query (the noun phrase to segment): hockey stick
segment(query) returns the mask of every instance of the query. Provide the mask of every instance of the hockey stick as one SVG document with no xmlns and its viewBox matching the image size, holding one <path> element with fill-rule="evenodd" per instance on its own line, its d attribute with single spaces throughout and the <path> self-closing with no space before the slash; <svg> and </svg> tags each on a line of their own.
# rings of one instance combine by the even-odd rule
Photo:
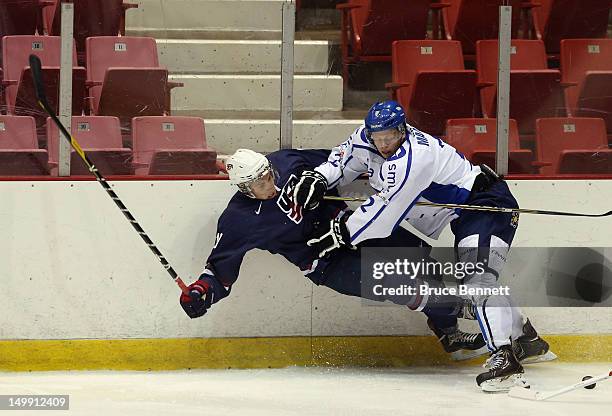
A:
<svg viewBox="0 0 612 416">
<path fill-rule="evenodd" d="M 71 145 L 86 165 L 88 169 L 95 177 L 97 181 L 111 198 L 146 244 L 179 287 L 184 294 L 189 294 L 188 288 L 160 251 L 110 186 L 105 178 L 90 160 L 72 135 L 67 130 L 57 117 L 48 102 L 44 90 L 41 68 L 41 60 L 35 55 L 30 55 L 29 61 L 36 92 L 38 103 L 43 109 L 52 119 L 59 129 L 64 137 L 69 141 Z"/>
<path fill-rule="evenodd" d="M 539 392 L 519 386 L 512 387 L 508 393 L 510 397 L 528 400 L 541 401 L 549 399 L 583 387 L 589 389 L 595 388 L 595 383 L 601 381 L 608 379 L 612 376 L 612 371 L 592 378 L 588 376 L 584 377 L 583 381 L 574 384 L 555 391 L 549 392 L 547 393 Z"/>
<path fill-rule="evenodd" d="M 559 211 L 536 210 L 532 209 L 516 208 L 493 207 L 461 204 L 452 204 L 436 203 L 424 201 L 415 202 L 415 205 L 441 208 L 458 209 L 493 212 L 510 213 L 514 212 L 528 214 L 550 215 L 578 217 L 589 217 L 593 218 L 604 217 L 612 215 L 612 210 L 601 214 L 593 214 L 575 213 Z M 329 200 L 352 202 L 365 202 L 369 198 L 352 197 L 324 196 L 324 199 Z"/>
</svg>

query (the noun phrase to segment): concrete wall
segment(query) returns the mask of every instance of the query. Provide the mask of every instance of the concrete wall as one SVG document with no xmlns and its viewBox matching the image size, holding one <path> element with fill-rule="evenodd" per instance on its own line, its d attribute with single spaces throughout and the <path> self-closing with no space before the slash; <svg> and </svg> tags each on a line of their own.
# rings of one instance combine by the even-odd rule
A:
<svg viewBox="0 0 612 416">
<path fill-rule="evenodd" d="M 242 273 L 230 297 L 217 304 L 201 319 L 189 320 L 178 305 L 179 290 L 96 182 L 0 182 L 1 201 L 0 210 L 0 250 L 4 255 L 0 268 L 0 339 L 148 338 L 325 335 L 428 335 L 423 317 L 399 307 L 376 307 L 365 305 L 359 300 L 338 295 L 325 288 L 314 287 L 299 271 L 280 257 L 257 251 L 248 254 L 242 267 Z M 198 275 L 213 243 L 217 218 L 233 192 L 226 181 L 128 181 L 112 183 L 114 188 L 186 282 Z M 600 212 L 608 210 L 612 181 L 511 181 L 511 186 L 523 207 Z M 611 219 L 578 219 L 522 215 L 516 245 L 528 246 L 612 246 Z M 545 333 L 612 333 L 609 308 L 531 308 L 528 312 L 539 329 Z M 450 235 L 444 233 L 438 245 L 450 243 Z"/>
</svg>

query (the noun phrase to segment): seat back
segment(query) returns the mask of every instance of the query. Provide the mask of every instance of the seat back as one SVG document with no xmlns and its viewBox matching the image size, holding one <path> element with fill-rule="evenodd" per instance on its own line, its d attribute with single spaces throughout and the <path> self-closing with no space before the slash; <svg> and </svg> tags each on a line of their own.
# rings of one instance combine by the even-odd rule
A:
<svg viewBox="0 0 612 416">
<path fill-rule="evenodd" d="M 478 78 L 478 83 L 489 83 L 494 85 L 481 87 L 480 92 L 482 106 L 484 114 L 492 114 L 495 103 L 497 84 L 498 54 L 498 40 L 481 40 L 476 43 L 476 59 Z M 511 70 L 538 70 L 547 69 L 547 57 L 543 41 L 536 40 L 525 40 L 513 39 L 511 42 Z"/>
<path fill-rule="evenodd" d="M 396 40 L 409 39 L 425 39 L 427 31 L 427 24 L 431 0 L 412 0 L 408 3 L 404 0 L 353 0 L 352 3 L 361 6 L 351 11 L 354 32 L 359 39 L 362 55 L 390 55 L 392 42 Z"/>
<path fill-rule="evenodd" d="M 146 37 L 112 36 L 102 36 L 100 37 L 91 37 L 86 39 L 86 51 L 87 73 L 89 81 L 102 82 L 107 69 L 111 67 L 131 67 L 135 68 L 150 67 L 159 67 L 159 63 L 155 39 Z"/>
<path fill-rule="evenodd" d="M 71 134 L 75 137 L 79 144 L 84 150 L 91 149 L 116 149 L 123 148 L 119 119 L 115 117 L 107 116 L 73 116 L 71 122 Z M 52 119 L 48 117 L 46 126 L 47 142 L 47 146 L 49 154 L 49 162 L 57 162 L 59 155 L 59 140 L 65 140 L 65 138 L 59 136 L 59 131 Z"/>
<path fill-rule="evenodd" d="M 9 150 L 38 149 L 38 145 L 35 122 L 34 118 L 27 116 L 22 116 L 0 115 L 0 149 Z"/>
<path fill-rule="evenodd" d="M 398 91 L 398 100 L 404 104 L 409 102 L 416 78 L 419 71 L 430 71 L 461 70 L 465 69 L 462 52 L 461 45 L 458 41 L 432 40 L 407 40 L 393 42 L 392 55 L 392 78 L 393 82 L 402 83 L 410 83 L 410 87 L 402 88 Z"/>
<path fill-rule="evenodd" d="M 451 119 L 447 120 L 446 129 L 446 142 L 470 158 L 475 150 L 488 151 L 496 152 L 497 134 L 497 120 L 492 118 L 482 119 L 476 119 Z M 508 146 L 509 150 L 516 150 L 520 149 L 520 142 L 517 125 L 515 119 L 509 119 L 509 137 Z"/>
<path fill-rule="evenodd" d="M 4 79 L 9 80 L 18 81 L 24 68 L 29 67 L 29 55 L 34 54 L 40 58 L 43 67 L 48 66 L 59 67 L 61 59 L 60 53 L 61 47 L 61 38 L 57 36 L 39 36 L 18 35 L 14 36 L 7 36 L 2 39 L 3 45 L 3 59 Z M 77 65 L 76 50 L 73 45 L 73 65 Z"/>
<path fill-rule="evenodd" d="M 561 41 L 561 67 L 562 81 L 568 83 L 575 83 L 578 85 L 565 88 L 566 99 L 568 107 L 572 109 L 576 107 L 580 89 L 580 84 L 584 81 L 587 71 L 612 71 L 612 39 L 566 39 Z"/>
<path fill-rule="evenodd" d="M 475 42 L 482 39 L 497 39 L 499 28 L 499 7 L 506 4 L 512 6 L 512 38 L 517 37 L 518 29 L 520 25 L 520 10 L 521 0 L 477 0 L 445 0 L 444 3 L 449 3 L 450 7 L 443 8 L 443 20 L 446 34 L 453 39 L 461 42 L 464 54 L 475 54 Z"/>
<path fill-rule="evenodd" d="M 610 0 L 554 0 L 551 4 L 548 18 L 544 31 L 544 39 L 548 53 L 555 54 L 559 52 L 561 39 L 584 38 L 605 38 L 607 33 L 610 4 Z"/>
<path fill-rule="evenodd" d="M 204 120 L 198 117 L 164 116 L 148 116 L 144 117 L 136 117 L 132 119 L 132 125 L 134 160 L 136 163 L 149 164 L 156 150 L 175 150 L 186 149 L 194 150 L 206 148 L 206 140 Z"/>
<path fill-rule="evenodd" d="M 553 166 L 546 166 L 541 168 L 541 174 L 552 174 L 559 173 L 559 165 L 561 160 L 562 152 L 566 150 L 591 150 L 595 153 L 599 150 L 608 150 L 605 124 L 603 120 L 598 118 L 543 118 L 536 121 L 536 149 L 539 160 L 546 162 L 551 162 Z"/>
<path fill-rule="evenodd" d="M 0 37 L 11 35 L 34 35 L 37 29 L 40 10 L 39 0 L 22 0 L 18 1 L 12 0 L 0 0 Z"/>
<path fill-rule="evenodd" d="M 74 36 L 79 54 L 82 52 L 84 58 L 85 46 L 85 41 L 87 37 L 100 36 L 116 36 L 120 34 L 121 22 L 125 12 L 123 5 L 123 0 L 73 0 L 74 6 Z M 60 35 L 61 16 L 60 9 L 57 5 L 59 1 L 55 0 L 56 4 L 55 6 L 45 8 L 45 21 L 50 30 L 51 35 Z"/>
</svg>

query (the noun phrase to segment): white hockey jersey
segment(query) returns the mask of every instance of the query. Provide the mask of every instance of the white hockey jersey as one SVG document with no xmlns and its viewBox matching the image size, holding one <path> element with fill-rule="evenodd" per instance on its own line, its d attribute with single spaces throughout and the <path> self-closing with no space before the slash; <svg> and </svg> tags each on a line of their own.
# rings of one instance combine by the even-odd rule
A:
<svg viewBox="0 0 612 416">
<path fill-rule="evenodd" d="M 363 124 L 344 143 L 333 149 L 327 162 L 314 169 L 324 175 L 327 180 L 329 188 L 348 184 L 364 173 L 368 174 L 370 184 L 377 192 L 359 207 L 349 218 L 347 225 L 353 245 L 368 239 L 387 237 L 405 219 L 424 235 L 437 239 L 444 227 L 458 216 L 458 210 L 413 205 L 418 201 L 442 203 L 465 204 L 476 177 L 481 171 L 479 167 L 473 165 L 454 148 L 441 140 L 408 125 L 407 138 L 392 157 L 385 159 L 367 139 Z"/>
</svg>

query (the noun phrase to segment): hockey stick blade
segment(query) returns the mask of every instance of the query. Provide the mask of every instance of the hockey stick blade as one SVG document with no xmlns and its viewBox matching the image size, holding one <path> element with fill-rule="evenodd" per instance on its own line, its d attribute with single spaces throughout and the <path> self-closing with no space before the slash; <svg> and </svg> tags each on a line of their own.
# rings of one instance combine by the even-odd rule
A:
<svg viewBox="0 0 612 416">
<path fill-rule="evenodd" d="M 44 108 L 48 110 L 49 108 L 45 93 L 42 73 L 41 66 L 41 62 L 38 56 L 31 54 L 29 57 L 29 62 L 32 73 L 33 80 L 35 88 L 36 98 L 42 103 Z"/>
<path fill-rule="evenodd" d="M 601 214 L 595 214 L 577 213 L 558 211 L 539 210 L 522 208 L 514 208 L 496 207 L 461 204 L 452 204 L 436 203 L 424 201 L 419 201 L 414 204 L 420 206 L 427 206 L 436 208 L 459 209 L 490 212 L 510 213 L 514 212 L 526 214 L 580 217 L 586 217 L 595 218 L 611 216 L 612 214 L 612 210 Z M 328 200 L 351 202 L 365 202 L 369 198 L 355 197 L 347 197 L 326 195 L 323 199 Z"/>
<path fill-rule="evenodd" d="M 510 397 L 534 401 L 543 401 L 567 393 L 571 391 L 589 386 L 601 381 L 609 379 L 612 375 L 612 370 L 610 372 L 582 381 L 555 391 L 545 393 L 536 391 L 532 389 L 525 388 L 517 386 L 511 388 L 507 395 Z"/>
<path fill-rule="evenodd" d="M 38 56 L 31 54 L 29 60 L 33 81 L 38 102 L 43 109 L 51 118 L 60 131 L 62 136 L 67 140 L 99 183 L 122 213 L 150 250 L 157 258 L 167 272 L 179 287 L 184 294 L 189 294 L 188 288 L 169 263 L 159 249 L 150 238 L 108 183 L 106 179 L 98 170 L 82 149 L 79 144 L 62 123 L 48 103 L 44 90 L 43 74 L 41 67 L 41 62 Z"/>
</svg>

